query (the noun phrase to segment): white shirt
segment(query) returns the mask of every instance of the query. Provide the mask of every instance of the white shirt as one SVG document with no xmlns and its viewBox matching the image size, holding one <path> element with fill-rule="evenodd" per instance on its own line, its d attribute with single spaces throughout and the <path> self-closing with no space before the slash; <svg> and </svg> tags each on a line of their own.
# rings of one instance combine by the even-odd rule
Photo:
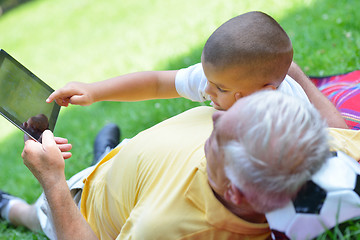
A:
<svg viewBox="0 0 360 240">
<path fill-rule="evenodd" d="M 209 95 L 205 93 L 207 83 L 207 79 L 204 73 L 201 62 L 187 68 L 181 69 L 178 72 L 175 79 L 175 86 L 177 91 L 179 95 L 185 98 L 189 99 L 193 101 L 204 102 L 202 101 L 210 100 Z M 309 99 L 301 86 L 292 78 L 287 74 L 284 80 L 278 88 L 278 90 L 289 95 L 296 97 L 310 103 Z"/>
</svg>

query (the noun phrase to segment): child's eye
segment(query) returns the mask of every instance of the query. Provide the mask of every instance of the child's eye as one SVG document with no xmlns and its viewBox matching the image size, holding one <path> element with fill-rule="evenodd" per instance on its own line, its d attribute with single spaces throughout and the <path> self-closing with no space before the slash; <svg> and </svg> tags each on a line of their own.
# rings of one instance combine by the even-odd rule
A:
<svg viewBox="0 0 360 240">
<path fill-rule="evenodd" d="M 217 89 L 221 92 L 227 92 L 227 90 L 225 90 L 217 86 Z"/>
</svg>

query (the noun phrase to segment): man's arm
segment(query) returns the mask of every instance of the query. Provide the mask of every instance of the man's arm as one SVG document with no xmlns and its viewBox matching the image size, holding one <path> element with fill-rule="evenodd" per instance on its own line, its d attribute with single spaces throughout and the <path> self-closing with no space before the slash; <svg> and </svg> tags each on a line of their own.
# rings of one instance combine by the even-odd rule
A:
<svg viewBox="0 0 360 240">
<path fill-rule="evenodd" d="M 58 239 L 97 239 L 89 224 L 86 221 L 75 204 L 71 196 L 65 177 L 64 171 L 65 165 L 64 158 L 66 154 L 62 152 L 62 148 L 58 146 L 51 131 L 47 130 L 43 133 L 42 144 L 31 140 L 26 141 L 22 156 L 25 164 L 37 179 L 42 186 L 50 207 L 53 218 L 55 228 Z"/>
<path fill-rule="evenodd" d="M 154 99 L 163 99 L 180 97 L 175 88 L 175 78 L 177 71 L 153 71 L 132 73 L 120 76 L 103 81 L 92 83 L 87 83 L 73 82 L 69 83 L 64 87 L 57 90 L 51 94 L 47 100 L 47 102 L 52 102 L 54 99 L 60 106 L 68 106 L 69 103 L 79 105 L 89 105 L 95 102 L 102 101 L 136 101 Z"/>
<path fill-rule="evenodd" d="M 347 129 L 348 127 L 345 122 L 341 115 L 334 105 L 323 95 L 311 81 L 303 72 L 300 68 L 296 63 L 292 62 L 290 67 L 288 73 L 304 90 L 308 97 L 310 101 L 318 110 L 322 116 L 327 122 L 329 127 L 338 128 L 342 128 Z"/>
</svg>

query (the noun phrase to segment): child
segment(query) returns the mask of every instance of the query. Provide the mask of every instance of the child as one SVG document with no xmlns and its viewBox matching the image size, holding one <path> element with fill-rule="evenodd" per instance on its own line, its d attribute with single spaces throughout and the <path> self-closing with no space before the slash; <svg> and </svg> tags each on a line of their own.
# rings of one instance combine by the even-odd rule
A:
<svg viewBox="0 0 360 240">
<path fill-rule="evenodd" d="M 204 47 L 200 63 L 187 68 L 173 71 L 154 71 L 133 73 L 94 83 L 85 83 L 73 82 L 57 90 L 48 97 L 47 102 L 55 101 L 62 106 L 68 106 L 69 103 L 79 105 L 88 105 L 100 101 L 133 101 L 182 97 L 197 101 L 211 100 L 211 104 L 218 110 L 227 110 L 238 99 L 260 90 L 269 89 L 276 89 L 304 100 L 309 101 L 307 96 L 301 86 L 293 80 L 290 76 L 286 75 L 292 62 L 293 52 L 291 41 L 286 33 L 274 19 L 262 12 L 249 12 L 233 18 L 221 25 L 209 38 Z M 294 75 L 299 75 L 298 70 L 302 73 L 300 69 L 294 69 Z M 308 83 L 301 85 L 309 87 Z M 309 90 L 314 91 L 311 85 Z M 333 118 L 332 114 L 329 118 Z"/>
</svg>

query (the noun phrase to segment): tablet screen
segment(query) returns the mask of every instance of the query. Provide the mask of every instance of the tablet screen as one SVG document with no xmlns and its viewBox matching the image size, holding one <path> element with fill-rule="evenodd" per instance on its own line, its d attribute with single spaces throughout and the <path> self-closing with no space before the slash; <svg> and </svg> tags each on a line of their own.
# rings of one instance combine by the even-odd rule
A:
<svg viewBox="0 0 360 240">
<path fill-rule="evenodd" d="M 0 50 L 0 111 L 2 115 L 22 130 L 31 135 L 32 138 L 38 140 L 42 132 L 46 129 L 54 130 L 56 121 L 60 108 L 61 107 L 54 102 L 50 103 L 46 103 L 46 99 L 54 90 L 28 70 L 3 50 Z"/>
</svg>

